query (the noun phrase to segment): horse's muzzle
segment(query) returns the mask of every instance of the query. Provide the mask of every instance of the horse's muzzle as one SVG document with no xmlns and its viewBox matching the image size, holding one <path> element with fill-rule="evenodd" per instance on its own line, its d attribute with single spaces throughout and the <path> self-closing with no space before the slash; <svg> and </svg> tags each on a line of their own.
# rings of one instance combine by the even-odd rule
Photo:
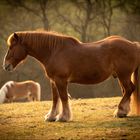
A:
<svg viewBox="0 0 140 140">
<path fill-rule="evenodd" d="M 3 64 L 3 69 L 10 72 L 13 71 L 13 67 L 12 64 L 5 64 L 4 66 Z"/>
</svg>

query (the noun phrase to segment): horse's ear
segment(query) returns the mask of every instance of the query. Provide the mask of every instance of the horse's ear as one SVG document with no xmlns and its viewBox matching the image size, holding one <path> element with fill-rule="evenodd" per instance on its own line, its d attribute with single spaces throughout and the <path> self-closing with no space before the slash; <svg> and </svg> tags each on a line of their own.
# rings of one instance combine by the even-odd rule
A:
<svg viewBox="0 0 140 140">
<path fill-rule="evenodd" d="M 18 35 L 15 33 L 14 32 L 14 37 L 15 41 L 18 41 L 19 39 Z"/>
</svg>

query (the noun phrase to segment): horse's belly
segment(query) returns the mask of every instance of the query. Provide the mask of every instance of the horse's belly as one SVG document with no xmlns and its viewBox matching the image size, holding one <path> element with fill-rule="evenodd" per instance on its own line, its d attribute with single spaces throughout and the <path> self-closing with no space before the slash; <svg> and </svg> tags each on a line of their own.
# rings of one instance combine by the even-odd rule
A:
<svg viewBox="0 0 140 140">
<path fill-rule="evenodd" d="M 105 80 L 109 77 L 110 74 L 103 73 L 105 74 L 101 73 L 102 74 L 97 73 L 96 74 L 84 75 L 73 75 L 69 78 L 69 82 L 73 83 L 86 84 L 96 84 L 101 82 Z"/>
<path fill-rule="evenodd" d="M 28 94 L 28 92 L 26 91 L 22 92 L 24 91 L 19 91 L 14 93 L 15 98 L 20 99 L 27 98 Z"/>
</svg>

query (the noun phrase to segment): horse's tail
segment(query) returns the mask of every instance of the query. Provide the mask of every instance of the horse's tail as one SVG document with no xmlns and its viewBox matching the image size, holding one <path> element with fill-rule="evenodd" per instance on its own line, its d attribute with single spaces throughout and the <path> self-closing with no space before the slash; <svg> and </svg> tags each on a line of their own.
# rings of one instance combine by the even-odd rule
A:
<svg viewBox="0 0 140 140">
<path fill-rule="evenodd" d="M 131 113 L 136 115 L 140 115 L 140 66 L 138 66 L 138 67 L 134 72 L 132 76 L 132 80 L 135 86 L 135 90 L 132 95 L 131 100 Z"/>
<path fill-rule="evenodd" d="M 135 89 L 133 93 L 132 92 L 131 101 L 131 113 L 136 115 L 140 115 L 140 65 L 139 65 L 132 75 L 132 79 L 134 86 L 135 84 Z M 135 44 L 138 48 L 138 51 L 140 47 L 140 43 L 138 42 L 134 42 Z M 138 59 L 139 61 L 139 58 Z"/>
<path fill-rule="evenodd" d="M 36 82 L 37 88 L 37 99 L 35 100 L 40 101 L 41 99 L 41 88 L 40 84 Z"/>
</svg>

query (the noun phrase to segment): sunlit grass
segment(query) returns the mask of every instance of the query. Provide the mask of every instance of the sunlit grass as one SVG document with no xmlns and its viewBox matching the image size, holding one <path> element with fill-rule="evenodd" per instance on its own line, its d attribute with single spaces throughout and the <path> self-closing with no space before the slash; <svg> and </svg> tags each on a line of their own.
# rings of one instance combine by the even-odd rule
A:
<svg viewBox="0 0 140 140">
<path fill-rule="evenodd" d="M 20 139 L 39 139 L 43 140 L 54 139 L 54 140 L 59 139 L 59 140 L 68 139 L 72 140 L 79 139 L 87 140 L 88 139 L 140 139 L 140 117 L 132 117 L 132 116 L 125 118 L 113 118 L 113 113 L 117 106 L 121 98 L 117 97 L 118 98 L 107 98 L 87 99 L 73 100 L 71 101 L 73 113 L 73 121 L 65 123 L 55 122 L 44 122 L 44 116 L 48 111 L 51 106 L 51 102 L 49 101 L 44 102 L 20 103 L 4 104 L 0 105 L 0 140 L 5 139 L 13 140 Z"/>
</svg>

